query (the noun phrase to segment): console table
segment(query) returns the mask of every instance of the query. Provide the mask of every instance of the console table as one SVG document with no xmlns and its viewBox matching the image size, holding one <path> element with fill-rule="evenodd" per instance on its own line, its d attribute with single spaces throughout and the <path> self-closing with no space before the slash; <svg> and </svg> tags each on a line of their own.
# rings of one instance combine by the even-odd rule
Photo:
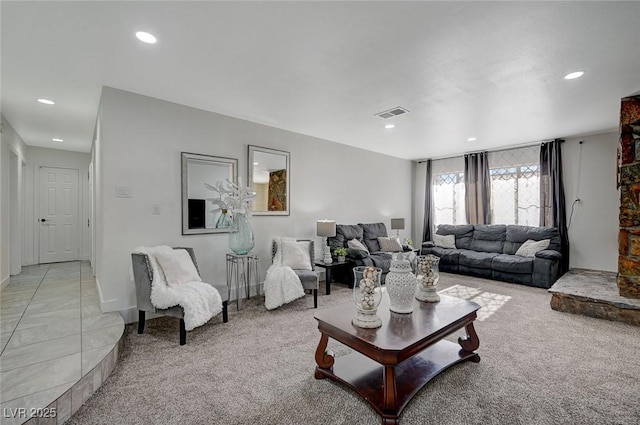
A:
<svg viewBox="0 0 640 425">
<path fill-rule="evenodd" d="M 431 380 L 446 369 L 465 360 L 480 362 L 480 356 L 474 352 L 479 346 L 479 340 L 473 325 L 479 305 L 462 299 L 442 295 L 439 303 L 426 303 L 414 300 L 414 311 L 410 314 L 400 314 L 389 311 L 388 297 L 384 295 L 377 312 L 382 321 L 382 327 L 375 329 L 364 329 L 352 325 L 351 320 L 355 313 L 355 305 L 351 303 L 316 312 L 314 316 L 318 322 L 321 338 L 315 353 L 316 367 L 314 375 L 316 379 L 328 378 L 345 385 L 364 399 L 382 418 L 382 425 L 396 425 L 403 409 L 416 393 Z M 335 358 L 332 352 L 326 350 L 329 336 L 355 350 L 352 354 Z M 458 344 L 442 339 L 464 326 L 467 336 L 459 338 Z"/>
<path fill-rule="evenodd" d="M 246 299 L 250 298 L 251 285 L 254 284 L 256 288 L 256 294 L 260 297 L 259 264 L 259 256 L 250 254 L 242 255 L 238 255 L 234 253 L 228 253 L 226 256 L 226 269 L 227 285 L 230 291 L 233 285 L 235 285 L 236 291 L 236 298 L 237 310 L 241 309 L 241 300 L 240 287 L 244 286 L 246 293 Z"/>
</svg>

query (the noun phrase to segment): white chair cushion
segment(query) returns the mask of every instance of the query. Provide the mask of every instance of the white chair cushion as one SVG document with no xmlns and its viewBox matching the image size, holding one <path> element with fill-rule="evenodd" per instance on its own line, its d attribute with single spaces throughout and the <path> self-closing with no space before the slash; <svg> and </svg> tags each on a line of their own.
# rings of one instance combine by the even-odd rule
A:
<svg viewBox="0 0 640 425">
<path fill-rule="evenodd" d="M 287 266 L 297 270 L 312 270 L 310 254 L 309 253 L 309 242 L 305 241 L 294 241 L 282 240 L 282 266 Z"/>
<path fill-rule="evenodd" d="M 194 264 L 188 252 L 183 249 L 171 249 L 173 250 L 159 251 L 155 254 L 157 260 L 165 275 L 166 281 L 169 286 L 178 286 L 187 282 L 197 281 L 201 282 L 202 281 Z"/>
</svg>

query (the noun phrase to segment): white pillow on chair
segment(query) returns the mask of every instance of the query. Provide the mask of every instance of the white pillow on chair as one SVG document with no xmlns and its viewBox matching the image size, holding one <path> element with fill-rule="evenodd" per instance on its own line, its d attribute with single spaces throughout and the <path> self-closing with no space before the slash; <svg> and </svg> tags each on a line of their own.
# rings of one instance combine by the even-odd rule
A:
<svg viewBox="0 0 640 425">
<path fill-rule="evenodd" d="M 299 270 L 312 270 L 310 254 L 309 253 L 309 242 L 305 241 L 293 241 L 283 240 L 281 245 L 282 249 L 282 266 L 287 266 Z"/>
<path fill-rule="evenodd" d="M 155 256 L 166 277 L 167 285 L 174 287 L 192 281 L 202 281 L 194 264 L 188 252 L 183 249 L 173 249 L 165 252 L 157 252 Z"/>
</svg>

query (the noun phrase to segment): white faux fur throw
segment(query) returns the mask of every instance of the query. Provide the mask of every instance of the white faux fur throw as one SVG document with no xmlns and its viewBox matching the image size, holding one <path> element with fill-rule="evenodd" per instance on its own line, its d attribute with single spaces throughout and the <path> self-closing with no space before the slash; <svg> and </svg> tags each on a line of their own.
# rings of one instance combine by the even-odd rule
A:
<svg viewBox="0 0 640 425">
<path fill-rule="evenodd" d="M 299 278 L 290 266 L 282 266 L 282 240 L 296 240 L 292 238 L 275 238 L 277 248 L 272 264 L 267 271 L 266 278 L 264 283 L 265 301 L 265 306 L 269 311 L 304 296 L 304 290 Z"/>
<path fill-rule="evenodd" d="M 168 246 L 157 246 L 155 247 L 138 247 L 132 252 L 147 255 L 150 263 L 153 274 L 151 293 L 151 302 L 156 308 L 166 309 L 180 304 L 184 311 L 185 329 L 189 331 L 204 324 L 222 311 L 222 300 L 217 290 L 209 284 L 199 281 L 190 281 L 168 286 L 165 275 L 156 258 L 156 253 L 161 252 L 169 253 L 174 249 Z"/>
</svg>

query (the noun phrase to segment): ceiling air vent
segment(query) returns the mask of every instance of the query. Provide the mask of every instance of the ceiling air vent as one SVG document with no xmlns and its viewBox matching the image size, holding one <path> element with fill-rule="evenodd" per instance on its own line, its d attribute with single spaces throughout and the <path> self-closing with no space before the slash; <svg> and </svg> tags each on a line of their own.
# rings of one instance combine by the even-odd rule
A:
<svg viewBox="0 0 640 425">
<path fill-rule="evenodd" d="M 386 119 L 405 114 L 409 112 L 409 111 L 401 107 L 396 107 L 389 110 L 388 110 L 377 114 L 375 115 L 381 118 Z"/>
</svg>

